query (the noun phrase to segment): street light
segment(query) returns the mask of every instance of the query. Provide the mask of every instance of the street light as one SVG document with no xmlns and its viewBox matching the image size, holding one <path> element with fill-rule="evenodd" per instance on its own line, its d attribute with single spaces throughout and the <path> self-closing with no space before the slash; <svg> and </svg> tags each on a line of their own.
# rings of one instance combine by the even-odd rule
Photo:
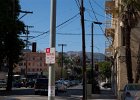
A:
<svg viewBox="0 0 140 100">
<path fill-rule="evenodd" d="M 91 64 L 91 71 L 92 85 L 92 93 L 95 93 L 95 88 L 94 81 L 95 83 L 94 79 L 94 75 L 92 74 L 94 74 L 93 67 L 94 66 L 93 62 L 94 58 L 93 60 L 94 56 L 93 58 L 94 54 L 93 56 L 94 51 L 93 50 L 94 45 L 93 42 L 94 44 L 93 37 L 93 30 L 94 24 L 96 24 L 101 25 L 102 23 L 103 22 L 99 22 L 93 21 L 91 25 L 91 53 L 92 51 L 91 56 L 91 61 L 92 59 Z"/>
</svg>

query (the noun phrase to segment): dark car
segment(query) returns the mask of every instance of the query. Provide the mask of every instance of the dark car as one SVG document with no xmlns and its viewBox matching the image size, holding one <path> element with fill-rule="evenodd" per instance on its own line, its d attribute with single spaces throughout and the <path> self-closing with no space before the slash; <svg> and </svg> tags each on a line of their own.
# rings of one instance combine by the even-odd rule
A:
<svg viewBox="0 0 140 100">
<path fill-rule="evenodd" d="M 24 87 L 24 83 L 20 82 L 14 82 L 13 85 L 13 87 L 19 88 Z"/>
<path fill-rule="evenodd" d="M 107 88 L 111 88 L 111 83 L 105 83 L 105 85 L 104 83 L 102 87 Z"/>
<path fill-rule="evenodd" d="M 35 81 L 31 81 L 29 82 L 28 82 L 24 85 L 27 87 L 33 88 L 35 83 Z"/>
<path fill-rule="evenodd" d="M 34 87 L 35 94 L 46 94 L 47 96 L 48 92 L 48 79 L 46 78 L 40 78 L 36 79 L 36 81 Z"/>
</svg>

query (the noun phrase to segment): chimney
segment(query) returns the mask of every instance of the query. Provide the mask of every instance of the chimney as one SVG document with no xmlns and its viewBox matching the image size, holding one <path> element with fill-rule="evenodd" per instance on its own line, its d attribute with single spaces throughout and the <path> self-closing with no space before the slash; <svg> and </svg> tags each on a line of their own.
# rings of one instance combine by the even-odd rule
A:
<svg viewBox="0 0 140 100">
<path fill-rule="evenodd" d="M 32 52 L 36 52 L 36 42 L 33 42 L 32 45 Z"/>
</svg>

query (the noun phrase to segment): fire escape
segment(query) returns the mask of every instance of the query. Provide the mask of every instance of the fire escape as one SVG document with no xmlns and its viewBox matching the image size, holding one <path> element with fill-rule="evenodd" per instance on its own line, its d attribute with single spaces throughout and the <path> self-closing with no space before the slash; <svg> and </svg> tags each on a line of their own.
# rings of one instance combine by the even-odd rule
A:
<svg viewBox="0 0 140 100">
<path fill-rule="evenodd" d="M 116 86 L 117 86 L 116 81 L 117 77 L 116 74 L 117 70 L 116 72 L 116 66 L 114 64 L 115 53 L 116 55 L 114 47 L 115 48 L 116 48 L 115 45 L 116 47 L 115 40 L 116 35 L 115 37 L 116 20 L 115 20 L 117 16 L 116 13 L 117 15 L 117 8 L 115 4 L 115 0 L 106 0 L 105 3 L 106 19 L 106 24 L 105 33 L 107 40 L 105 46 L 106 46 L 105 53 L 107 60 L 110 59 L 108 60 L 112 62 L 111 70 L 112 68 L 111 78 L 112 88 L 112 92 L 113 90 L 115 94 L 117 94 L 116 91 L 117 90 Z"/>
<path fill-rule="evenodd" d="M 115 1 L 111 0 L 106 0 L 105 4 L 106 18 L 106 23 L 105 34 L 107 38 L 107 40 L 105 46 L 106 46 L 105 53 L 107 57 L 111 57 L 112 56 L 114 51 L 113 50 L 113 44 L 115 33 L 115 21 L 113 20 L 115 15 L 116 10 L 115 5 Z"/>
</svg>

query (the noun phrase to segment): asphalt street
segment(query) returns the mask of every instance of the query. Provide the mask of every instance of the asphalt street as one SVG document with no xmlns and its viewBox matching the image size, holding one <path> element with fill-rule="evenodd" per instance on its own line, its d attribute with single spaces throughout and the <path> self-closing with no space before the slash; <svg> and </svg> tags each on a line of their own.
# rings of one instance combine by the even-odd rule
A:
<svg viewBox="0 0 140 100">
<path fill-rule="evenodd" d="M 46 100 L 49 98 L 45 95 L 34 95 L 34 90 L 30 88 L 16 88 L 10 93 L 6 93 L 2 91 L 0 91 L 0 100 Z M 76 86 L 73 87 L 69 88 L 68 88 L 67 92 L 63 92 L 59 93 L 57 94 L 59 95 L 55 96 L 55 100 L 82 100 L 82 86 L 80 85 Z M 116 97 L 114 96 L 111 91 L 107 90 L 108 91 L 104 90 L 101 94 L 93 94 L 90 96 L 88 96 L 88 100 L 106 100 L 104 99 L 109 100 L 118 100 L 114 98 Z"/>
</svg>

